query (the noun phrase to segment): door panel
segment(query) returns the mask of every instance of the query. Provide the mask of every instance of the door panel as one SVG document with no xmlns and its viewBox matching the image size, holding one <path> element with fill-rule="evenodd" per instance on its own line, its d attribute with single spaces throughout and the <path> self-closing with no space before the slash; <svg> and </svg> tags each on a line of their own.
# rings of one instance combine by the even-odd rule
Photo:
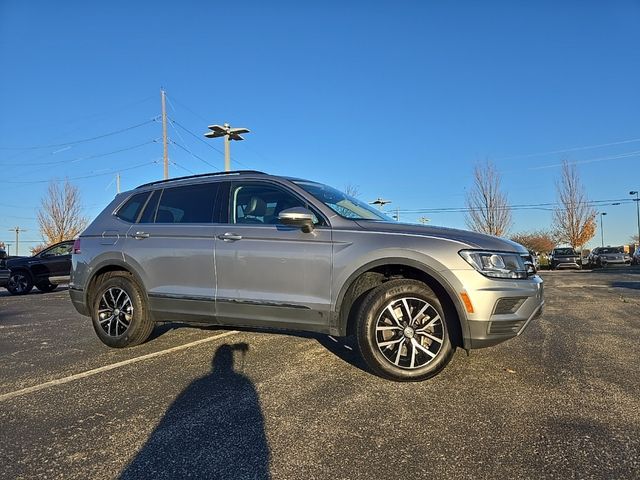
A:
<svg viewBox="0 0 640 480">
<path fill-rule="evenodd" d="M 217 275 L 216 310 L 221 322 L 242 325 L 269 325 L 294 328 L 306 325 L 328 325 L 330 305 L 331 269 L 331 229 L 319 228 L 310 233 L 303 233 L 299 228 L 271 225 L 265 226 L 227 225 L 222 233 L 231 233 L 242 238 L 238 240 L 216 240 L 216 271 Z"/>
<path fill-rule="evenodd" d="M 331 267 L 332 249 L 331 228 L 319 219 L 317 228 L 311 233 L 304 233 L 300 229 L 279 224 L 277 218 L 279 211 L 296 206 L 308 207 L 305 201 L 281 185 L 264 182 L 247 180 L 234 182 L 229 192 L 229 223 L 220 226 L 216 243 L 216 314 L 222 323 L 236 325 L 249 325 L 307 329 L 324 331 L 328 328 L 331 292 Z"/>
<path fill-rule="evenodd" d="M 132 264 L 140 276 L 148 295 L 151 308 L 162 320 L 189 321 L 199 320 L 212 322 L 215 311 L 214 299 L 215 289 L 214 250 L 215 227 L 210 225 L 154 224 L 137 224 L 130 227 L 123 250 L 126 262 Z"/>
</svg>

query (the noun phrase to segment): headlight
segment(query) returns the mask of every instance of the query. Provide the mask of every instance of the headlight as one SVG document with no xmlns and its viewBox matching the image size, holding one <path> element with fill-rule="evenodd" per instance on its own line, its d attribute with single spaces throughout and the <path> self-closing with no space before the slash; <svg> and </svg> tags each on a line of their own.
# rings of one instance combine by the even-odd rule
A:
<svg viewBox="0 0 640 480">
<path fill-rule="evenodd" d="M 497 278 L 518 279 L 526 279 L 528 275 L 524 262 L 520 255 L 515 253 L 488 252 L 484 251 L 462 250 L 459 253 L 468 263 L 485 276 Z"/>
</svg>

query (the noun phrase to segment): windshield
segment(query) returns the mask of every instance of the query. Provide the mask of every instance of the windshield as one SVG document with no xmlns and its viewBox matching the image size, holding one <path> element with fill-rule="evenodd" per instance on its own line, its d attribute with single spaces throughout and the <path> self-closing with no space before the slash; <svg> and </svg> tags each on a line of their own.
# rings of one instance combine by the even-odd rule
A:
<svg viewBox="0 0 640 480">
<path fill-rule="evenodd" d="M 329 186 L 314 182 L 295 180 L 294 183 L 322 202 L 336 213 L 345 218 L 355 220 L 376 220 L 391 221 L 393 220 L 382 212 L 359 200 Z"/>
<path fill-rule="evenodd" d="M 575 251 L 573 249 L 569 248 L 566 248 L 562 249 L 555 249 L 554 252 L 555 255 L 576 255 Z"/>
<path fill-rule="evenodd" d="M 602 254 L 610 254 L 623 253 L 623 252 L 622 248 L 615 248 L 609 247 L 611 248 L 605 248 L 601 249 L 599 253 Z"/>
</svg>

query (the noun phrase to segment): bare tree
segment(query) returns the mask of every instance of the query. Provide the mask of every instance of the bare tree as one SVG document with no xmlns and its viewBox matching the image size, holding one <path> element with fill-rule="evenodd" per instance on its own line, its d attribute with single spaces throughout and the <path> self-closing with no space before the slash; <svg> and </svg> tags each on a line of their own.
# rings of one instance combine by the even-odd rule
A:
<svg viewBox="0 0 640 480">
<path fill-rule="evenodd" d="M 74 238 L 86 227 L 88 220 L 82 215 L 81 200 L 78 188 L 66 180 L 62 186 L 56 181 L 51 182 L 45 196 L 42 200 L 40 209 L 37 214 L 37 218 L 41 233 L 47 244 L 51 244 Z"/>
<path fill-rule="evenodd" d="M 511 240 L 516 242 L 535 252 L 546 253 L 551 251 L 555 246 L 555 240 L 553 234 L 550 232 L 542 230 L 534 232 L 514 234 L 511 238 Z"/>
<path fill-rule="evenodd" d="M 596 211 L 589 202 L 579 177 L 576 166 L 564 159 L 562 167 L 561 179 L 556 184 L 557 196 L 559 206 L 555 208 L 553 214 L 554 234 L 559 242 L 568 244 L 577 249 L 581 249 L 596 233 Z"/>
<path fill-rule="evenodd" d="M 472 190 L 467 193 L 466 200 L 468 211 L 465 216 L 467 226 L 474 231 L 497 236 L 504 236 L 512 224 L 512 218 L 511 209 L 508 204 L 507 197 L 500 189 L 501 177 L 493 164 L 488 161 L 483 164 L 477 164 L 474 169 L 474 185 Z"/>
<path fill-rule="evenodd" d="M 345 184 L 344 193 L 352 197 L 359 197 L 361 193 L 360 190 L 359 186 L 351 183 L 350 183 L 346 185 Z"/>
<path fill-rule="evenodd" d="M 49 246 L 43 243 L 34 246 L 30 248 L 31 255 L 33 256 L 39 253 Z"/>
</svg>

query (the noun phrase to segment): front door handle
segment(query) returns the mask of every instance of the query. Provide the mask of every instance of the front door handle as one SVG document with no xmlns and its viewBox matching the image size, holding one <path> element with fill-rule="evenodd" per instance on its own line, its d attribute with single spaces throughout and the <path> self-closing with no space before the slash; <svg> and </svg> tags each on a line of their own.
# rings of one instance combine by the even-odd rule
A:
<svg viewBox="0 0 640 480">
<path fill-rule="evenodd" d="M 134 239 L 141 240 L 149 237 L 149 233 L 138 231 L 140 232 L 135 232 L 132 236 Z"/>
<path fill-rule="evenodd" d="M 242 239 L 242 237 L 243 236 L 228 232 L 217 236 L 218 239 L 225 241 L 237 241 Z"/>
</svg>

